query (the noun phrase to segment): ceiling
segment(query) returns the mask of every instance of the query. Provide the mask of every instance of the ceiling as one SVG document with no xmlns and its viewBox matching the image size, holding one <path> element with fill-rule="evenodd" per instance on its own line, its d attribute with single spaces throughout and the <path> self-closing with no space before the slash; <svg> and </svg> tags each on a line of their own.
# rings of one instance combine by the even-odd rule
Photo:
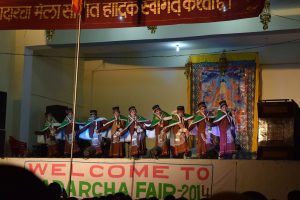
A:
<svg viewBox="0 0 300 200">
<path fill-rule="evenodd" d="M 181 51 L 184 50 L 207 49 L 227 48 L 232 49 L 238 49 L 248 47 L 254 47 L 278 44 L 289 42 L 300 43 L 300 30 L 292 30 L 294 31 L 289 31 L 267 32 L 251 34 L 250 33 L 244 34 L 220 35 L 211 37 L 185 38 L 163 41 L 165 40 L 155 41 L 151 41 L 120 42 L 96 44 L 85 46 L 81 45 L 80 50 L 80 55 L 89 59 L 98 59 L 102 57 L 112 55 L 116 56 L 116 55 L 120 56 L 129 54 L 140 55 L 166 51 L 175 52 L 176 48 L 176 45 L 179 45 Z M 46 49 L 35 51 L 36 54 L 60 56 L 74 56 L 74 47 L 60 47 L 58 48 Z"/>
<path fill-rule="evenodd" d="M 86 56 L 94 56 L 98 54 L 124 53 L 133 52 L 140 52 L 169 51 L 175 51 L 178 44 L 181 50 L 206 49 L 213 48 L 223 48 L 227 47 L 230 48 L 250 46 L 258 46 L 284 42 L 298 40 L 300 43 L 300 30 L 294 32 L 273 33 L 267 32 L 264 34 L 240 34 L 228 35 L 209 37 L 189 38 L 185 38 L 177 39 L 169 41 L 162 41 L 158 42 L 148 41 L 133 43 L 110 44 L 84 47 L 81 48 L 81 52 Z"/>
<path fill-rule="evenodd" d="M 300 1 L 298 0 L 270 0 L 271 6 L 273 9 L 284 8 L 292 8 L 299 7 L 300 5 Z"/>
</svg>

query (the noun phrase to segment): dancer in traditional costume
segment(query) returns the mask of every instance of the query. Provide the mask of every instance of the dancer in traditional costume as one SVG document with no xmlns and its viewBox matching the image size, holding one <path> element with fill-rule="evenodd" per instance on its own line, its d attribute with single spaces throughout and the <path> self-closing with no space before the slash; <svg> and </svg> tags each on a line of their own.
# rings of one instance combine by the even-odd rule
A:
<svg viewBox="0 0 300 200">
<path fill-rule="evenodd" d="M 148 120 L 141 116 L 137 115 L 137 111 L 135 107 L 131 106 L 129 109 L 129 113 L 125 128 L 122 130 L 128 133 L 123 135 L 125 135 L 129 134 L 130 136 L 130 156 L 135 157 L 139 157 L 145 155 L 146 155 L 147 151 L 146 144 L 146 123 L 151 124 Z"/>
<path fill-rule="evenodd" d="M 72 135 L 73 114 L 73 110 L 70 108 L 69 107 L 66 111 L 66 115 L 67 114 L 64 120 L 58 129 L 57 139 L 64 140 L 65 140 L 64 151 L 64 155 L 67 156 L 71 154 Z M 84 123 L 75 120 L 75 126 L 73 142 L 73 154 L 76 154 L 80 152 L 80 149 L 77 143 L 76 131 L 79 129 L 79 125 L 84 125 Z"/>
<path fill-rule="evenodd" d="M 164 128 L 164 131 L 167 132 L 171 129 L 173 136 L 172 140 L 171 141 L 171 146 L 173 147 L 173 151 L 172 153 L 174 158 L 184 158 L 184 156 L 189 156 L 190 152 L 190 149 L 188 143 L 188 138 L 190 135 L 188 130 L 189 124 L 193 118 L 193 116 L 185 113 L 184 106 L 177 106 L 177 111 L 172 116 L 172 120 L 170 121 L 168 126 Z"/>
<path fill-rule="evenodd" d="M 220 135 L 220 143 L 219 158 L 221 159 L 225 157 L 227 158 L 231 158 L 233 153 L 235 153 L 235 136 L 236 138 L 235 130 L 235 126 L 234 119 L 231 113 L 228 109 L 228 106 L 225 100 L 223 100 L 219 102 L 220 107 L 217 111 L 217 114 L 213 121 L 213 124 L 218 126 L 219 127 Z"/>
<path fill-rule="evenodd" d="M 168 137 L 167 132 L 164 131 L 164 127 L 166 127 L 169 123 L 169 122 L 172 118 L 172 116 L 160 108 L 159 105 L 155 105 L 152 107 L 153 111 L 153 118 L 150 127 L 150 129 L 154 129 L 155 135 L 155 145 L 150 151 L 151 156 L 157 158 L 161 156 L 162 157 L 169 157 L 170 155 L 170 141 Z"/>
<path fill-rule="evenodd" d="M 199 158 L 206 158 L 207 150 L 210 149 L 212 144 L 210 134 L 211 131 L 208 131 L 211 129 L 208 115 L 206 103 L 201 101 L 198 105 L 198 111 L 197 111 L 192 123 L 189 126 L 189 131 L 191 132 L 195 130 L 196 132 L 196 136 L 197 146 L 196 144 L 197 156 Z"/>
<path fill-rule="evenodd" d="M 97 114 L 97 110 L 90 110 L 90 115 L 87 121 L 83 127 L 78 131 L 79 135 L 79 138 L 85 140 L 89 140 L 91 145 L 91 146 L 85 149 L 84 152 L 85 157 L 90 157 L 94 154 L 96 157 L 100 157 L 103 153 L 101 145 L 102 137 L 105 133 L 103 133 L 100 130 L 107 121 L 107 119 L 103 117 L 98 117 Z"/>
<path fill-rule="evenodd" d="M 60 126 L 60 123 L 58 123 L 51 113 L 45 113 L 45 122 L 43 127 L 42 130 L 36 132 L 38 139 L 38 143 L 47 144 L 48 153 L 48 157 L 54 157 L 58 156 L 58 145 L 55 137 L 57 128 Z"/>
<path fill-rule="evenodd" d="M 110 144 L 109 157 L 117 158 L 121 158 L 125 157 L 125 145 L 124 141 L 121 140 L 121 138 L 125 133 L 123 130 L 125 127 L 128 118 L 120 114 L 120 110 L 117 106 L 112 108 L 113 112 L 113 117 L 106 122 L 101 130 L 105 130 L 108 131 L 108 135 L 110 138 L 111 143 Z"/>
</svg>

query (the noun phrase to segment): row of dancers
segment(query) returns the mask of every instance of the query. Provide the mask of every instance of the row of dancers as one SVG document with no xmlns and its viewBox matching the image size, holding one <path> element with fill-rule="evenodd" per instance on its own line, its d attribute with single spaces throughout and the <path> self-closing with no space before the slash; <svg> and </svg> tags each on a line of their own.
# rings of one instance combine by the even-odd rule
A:
<svg viewBox="0 0 300 200">
<path fill-rule="evenodd" d="M 70 107 L 66 111 L 66 117 L 62 123 L 58 123 L 51 113 L 46 113 L 46 118 L 44 126 L 41 130 L 37 132 L 38 142 L 47 144 L 49 157 L 55 157 L 63 154 L 67 156 L 71 154 L 71 145 L 73 140 L 73 154 L 77 154 L 81 152 L 87 156 L 93 155 L 99 157 L 122 158 L 126 156 L 125 145 L 128 144 L 128 157 L 142 157 L 149 153 L 152 157 L 175 158 L 179 158 L 190 157 L 192 147 L 191 142 L 194 137 L 196 141 L 196 152 L 198 158 L 205 158 L 209 149 L 216 144 L 212 138 L 218 138 L 218 154 L 219 158 L 229 157 L 236 152 L 236 133 L 234 119 L 225 100 L 220 101 L 215 116 L 210 116 L 205 102 L 198 103 L 198 111 L 193 115 L 185 113 L 184 106 L 177 106 L 176 111 L 170 114 L 161 109 L 159 105 L 152 106 L 153 114 L 152 120 L 149 120 L 139 115 L 135 106 L 129 107 L 127 116 L 121 114 L 120 110 L 117 106 L 112 108 L 112 117 L 109 119 L 97 116 L 97 110 L 90 110 L 90 116 L 86 122 L 81 122 L 73 118 L 73 111 Z M 146 138 L 155 138 L 155 145 L 148 151 L 146 143 Z M 83 149 L 80 146 L 80 141 L 88 141 L 89 145 Z M 74 138 L 72 140 L 72 126 L 73 120 L 75 124 Z"/>
</svg>

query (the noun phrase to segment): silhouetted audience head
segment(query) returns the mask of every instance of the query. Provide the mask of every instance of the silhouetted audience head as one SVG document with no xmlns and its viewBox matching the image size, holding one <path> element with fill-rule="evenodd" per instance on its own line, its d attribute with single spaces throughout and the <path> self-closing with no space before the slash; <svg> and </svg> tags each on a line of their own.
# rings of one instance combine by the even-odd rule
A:
<svg viewBox="0 0 300 200">
<path fill-rule="evenodd" d="M 177 198 L 177 200 L 188 200 L 188 199 L 184 197 L 181 197 Z"/>
<path fill-rule="evenodd" d="M 166 200 L 176 200 L 176 198 L 172 195 L 168 195 L 163 199 Z"/>
<path fill-rule="evenodd" d="M 231 192 L 221 192 L 219 193 L 218 193 L 214 195 L 209 199 L 213 200 L 248 200 L 247 197 L 239 193 Z"/>
<path fill-rule="evenodd" d="M 117 192 L 119 193 L 114 194 L 114 200 L 124 200 L 125 198 L 125 194 L 121 192 Z"/>
<path fill-rule="evenodd" d="M 0 165 L 0 171 L 1 199 L 22 199 L 39 200 L 43 199 L 48 200 L 53 199 L 53 198 L 48 190 L 46 185 L 36 176 L 31 172 L 23 168 L 15 166 L 7 165 Z"/>
<path fill-rule="evenodd" d="M 106 197 L 106 200 L 114 200 L 114 196 L 112 194 L 108 194 Z"/>
<path fill-rule="evenodd" d="M 254 191 L 248 191 L 241 193 L 248 198 L 250 200 L 267 200 L 267 198 L 262 194 L 258 192 Z"/>
<path fill-rule="evenodd" d="M 55 199 L 59 199 L 60 198 L 62 193 L 62 189 L 60 185 L 58 183 L 54 182 L 50 183 L 48 186 L 48 190 Z"/>
<path fill-rule="evenodd" d="M 152 197 L 148 198 L 148 200 L 158 200 L 158 198 L 156 197 Z"/>
<path fill-rule="evenodd" d="M 300 191 L 298 190 L 292 190 L 294 191 L 290 191 L 288 194 L 288 200 L 300 200 Z"/>
<path fill-rule="evenodd" d="M 131 196 L 130 195 L 126 195 L 125 198 L 125 200 L 132 200 Z"/>
</svg>

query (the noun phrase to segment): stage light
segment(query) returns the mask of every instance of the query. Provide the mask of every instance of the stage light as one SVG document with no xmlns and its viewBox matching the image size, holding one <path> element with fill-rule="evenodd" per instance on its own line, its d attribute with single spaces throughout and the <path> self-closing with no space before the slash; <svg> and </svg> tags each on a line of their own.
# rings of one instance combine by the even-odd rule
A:
<svg viewBox="0 0 300 200">
<path fill-rule="evenodd" d="M 227 11 L 227 7 L 224 5 L 222 9 L 223 12 L 226 12 Z"/>
<path fill-rule="evenodd" d="M 118 17 L 119 21 L 123 21 L 124 19 L 124 17 L 122 16 L 120 16 Z"/>
<path fill-rule="evenodd" d="M 176 52 L 179 52 L 180 50 L 180 48 L 178 44 L 176 46 Z"/>
</svg>

